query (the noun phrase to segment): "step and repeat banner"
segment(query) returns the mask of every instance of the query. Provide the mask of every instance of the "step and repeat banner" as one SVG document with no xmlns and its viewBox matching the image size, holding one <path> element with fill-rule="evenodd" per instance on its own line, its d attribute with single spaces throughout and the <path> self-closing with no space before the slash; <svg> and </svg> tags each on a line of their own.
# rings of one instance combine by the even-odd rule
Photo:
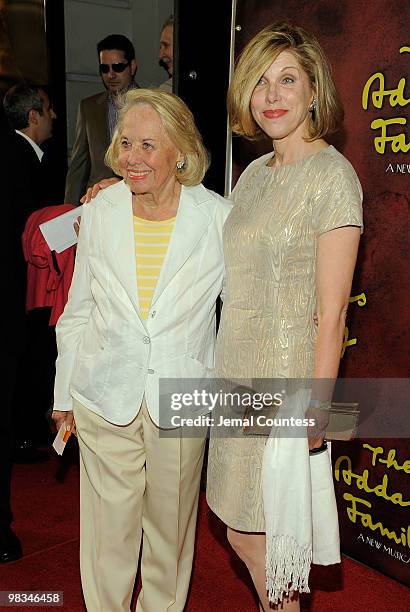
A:
<svg viewBox="0 0 410 612">
<path fill-rule="evenodd" d="M 407 81 L 410 67 L 410 3 L 387 0 L 353 0 L 306 2 L 287 0 L 245 0 L 237 2 L 235 54 L 239 52 L 247 41 L 263 27 L 274 21 L 286 19 L 315 33 L 331 63 L 335 80 L 345 108 L 344 130 L 330 141 L 352 162 L 363 186 L 365 227 L 353 287 L 344 340 L 341 376 L 357 378 L 406 378 L 409 374 L 409 323 L 410 303 L 409 228 L 410 142 L 409 119 L 410 85 Z M 410 585 L 410 441 L 381 428 L 378 437 L 333 444 L 333 457 L 343 552 L 405 583 Z M 233 138 L 233 172 L 234 182 L 251 159 L 271 149 L 271 143 L 256 144 Z M 410 418 L 409 400 L 402 416 L 404 431 Z M 386 412 L 391 408 L 386 397 Z"/>
</svg>

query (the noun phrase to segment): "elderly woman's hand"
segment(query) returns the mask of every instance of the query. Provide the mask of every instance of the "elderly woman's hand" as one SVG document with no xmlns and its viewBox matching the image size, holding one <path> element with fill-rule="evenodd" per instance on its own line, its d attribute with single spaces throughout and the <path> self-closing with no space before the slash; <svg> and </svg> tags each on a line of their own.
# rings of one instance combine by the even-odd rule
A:
<svg viewBox="0 0 410 612">
<path fill-rule="evenodd" d="M 110 178 L 104 179 L 95 184 L 91 187 L 88 188 L 85 195 L 84 194 L 80 200 L 81 204 L 86 204 L 90 202 L 94 198 L 95 198 L 99 191 L 104 189 L 120 181 L 119 178 L 114 177 Z"/>
<path fill-rule="evenodd" d="M 53 410 L 51 417 L 54 422 L 57 432 L 64 423 L 66 431 L 70 431 L 75 434 L 75 423 L 72 410 L 66 411 Z"/>
</svg>

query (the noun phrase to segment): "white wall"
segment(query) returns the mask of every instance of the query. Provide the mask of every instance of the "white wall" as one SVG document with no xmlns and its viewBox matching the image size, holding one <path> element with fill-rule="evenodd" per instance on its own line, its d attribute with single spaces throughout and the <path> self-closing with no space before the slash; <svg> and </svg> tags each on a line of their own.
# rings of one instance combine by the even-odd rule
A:
<svg viewBox="0 0 410 612">
<path fill-rule="evenodd" d="M 162 24 L 173 11 L 173 0 L 64 0 L 65 19 L 67 119 L 68 150 L 72 148 L 78 103 L 83 98 L 103 90 L 98 70 L 98 61 L 96 49 L 97 42 L 111 33 L 122 33 L 131 39 L 135 47 L 138 66 L 136 81 L 142 86 L 156 86 L 167 79 L 167 73 L 158 64 L 159 38 Z"/>
</svg>

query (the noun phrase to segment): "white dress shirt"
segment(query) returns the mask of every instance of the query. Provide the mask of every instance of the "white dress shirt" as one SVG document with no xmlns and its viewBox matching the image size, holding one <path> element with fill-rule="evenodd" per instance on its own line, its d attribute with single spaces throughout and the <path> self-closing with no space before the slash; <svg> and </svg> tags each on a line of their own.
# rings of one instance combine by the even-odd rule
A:
<svg viewBox="0 0 410 612">
<path fill-rule="evenodd" d="M 33 148 L 40 162 L 41 162 L 44 153 L 42 150 L 31 138 L 21 131 L 16 129 L 15 132 L 20 135 L 28 141 Z"/>
</svg>

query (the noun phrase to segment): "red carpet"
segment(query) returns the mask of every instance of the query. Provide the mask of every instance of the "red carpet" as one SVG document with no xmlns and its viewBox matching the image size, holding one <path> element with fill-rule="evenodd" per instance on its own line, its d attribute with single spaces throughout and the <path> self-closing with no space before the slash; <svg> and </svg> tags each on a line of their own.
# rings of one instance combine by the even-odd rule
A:
<svg viewBox="0 0 410 612">
<path fill-rule="evenodd" d="M 84 610 L 81 592 L 78 562 L 78 470 L 76 463 L 76 448 L 71 448 L 70 452 L 61 461 L 55 456 L 44 465 L 15 465 L 13 477 L 13 505 L 15 517 L 14 528 L 23 542 L 24 558 L 17 562 L 0 567 L 0 590 L 40 590 L 64 592 L 64 608 L 35 608 L 40 609 L 62 609 L 68 612 L 80 612 Z M 258 610 L 245 568 L 230 552 L 225 540 L 225 529 L 219 520 L 210 512 L 202 494 L 200 505 L 196 556 L 191 589 L 186 612 L 250 612 Z M 387 609 L 397 612 L 407 612 L 409 608 L 409 589 L 394 581 L 345 557 L 340 568 L 313 568 L 311 586 L 315 588 L 312 595 L 303 599 L 302 607 L 315 612 L 327 611 L 342 612 L 383 612 Z"/>
</svg>

